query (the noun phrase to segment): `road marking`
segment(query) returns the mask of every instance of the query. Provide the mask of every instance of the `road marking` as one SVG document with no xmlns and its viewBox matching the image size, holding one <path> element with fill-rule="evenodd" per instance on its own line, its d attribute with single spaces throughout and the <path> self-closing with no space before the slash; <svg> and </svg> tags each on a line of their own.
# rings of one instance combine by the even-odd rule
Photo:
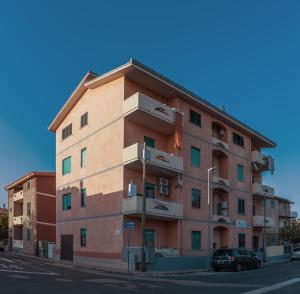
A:
<svg viewBox="0 0 300 294">
<path fill-rule="evenodd" d="M 1 267 L 5 269 L 13 269 L 22 270 L 23 268 L 16 265 L 10 265 L 0 264 L 0 268 Z"/>
<path fill-rule="evenodd" d="M 14 263 L 14 261 L 4 258 L 0 258 L 0 260 L 2 260 L 10 263 Z"/>
<path fill-rule="evenodd" d="M 293 279 L 292 279 L 279 283 L 273 285 L 258 289 L 242 293 L 243 294 L 260 294 L 265 293 L 282 288 L 289 286 L 293 284 L 298 283 L 300 282 L 300 278 L 295 278 Z"/>
<path fill-rule="evenodd" d="M 30 274 L 45 275 L 51 275 L 55 276 L 59 275 L 59 274 L 51 272 L 35 272 L 25 271 L 11 270 L 7 269 L 7 270 L 0 269 L 0 272 L 8 272 L 17 273 Z"/>
<path fill-rule="evenodd" d="M 73 282 L 73 280 L 69 279 L 55 279 L 56 281 L 65 282 Z"/>
<path fill-rule="evenodd" d="M 8 276 L 11 278 L 24 279 L 28 279 L 26 280 L 30 279 L 30 277 L 22 275 L 12 275 Z"/>
</svg>

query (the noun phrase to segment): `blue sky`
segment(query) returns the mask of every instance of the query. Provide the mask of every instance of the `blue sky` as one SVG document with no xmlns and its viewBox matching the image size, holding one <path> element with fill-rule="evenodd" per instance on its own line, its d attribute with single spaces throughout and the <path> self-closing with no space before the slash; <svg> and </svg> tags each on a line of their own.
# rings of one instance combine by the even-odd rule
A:
<svg viewBox="0 0 300 294">
<path fill-rule="evenodd" d="M 275 186 L 278 195 L 282 195 L 298 202 L 296 207 L 300 212 L 300 200 L 298 188 L 300 156 L 298 150 L 300 143 L 299 129 L 300 123 L 300 54 L 300 21 L 299 17 L 300 1 L 257 0 L 253 1 L 228 0 L 162 1 L 121 1 L 76 1 L 72 0 L 48 1 L 1 1 L 0 18 L 0 103 L 0 131 L 2 140 L 0 146 L 0 187 L 31 170 L 55 170 L 55 148 L 54 135 L 46 130 L 50 122 L 88 69 L 101 73 L 128 61 L 131 56 L 135 58 L 217 105 L 225 105 L 231 114 L 276 141 L 279 148 L 265 152 L 276 156 L 276 172 L 274 176 L 265 176 L 265 183 Z M 6 202 L 6 193 L 1 189 L 0 202 Z"/>
</svg>

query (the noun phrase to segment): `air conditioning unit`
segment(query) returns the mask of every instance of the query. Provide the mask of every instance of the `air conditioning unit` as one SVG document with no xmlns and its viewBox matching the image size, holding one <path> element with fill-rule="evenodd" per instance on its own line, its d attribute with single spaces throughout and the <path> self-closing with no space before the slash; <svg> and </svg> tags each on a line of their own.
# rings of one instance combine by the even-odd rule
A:
<svg viewBox="0 0 300 294">
<path fill-rule="evenodd" d="M 166 178 L 160 178 L 160 186 L 168 186 L 169 184 L 169 180 Z"/>
<path fill-rule="evenodd" d="M 160 186 L 160 194 L 165 195 L 169 195 L 169 187 L 167 186 Z"/>
</svg>

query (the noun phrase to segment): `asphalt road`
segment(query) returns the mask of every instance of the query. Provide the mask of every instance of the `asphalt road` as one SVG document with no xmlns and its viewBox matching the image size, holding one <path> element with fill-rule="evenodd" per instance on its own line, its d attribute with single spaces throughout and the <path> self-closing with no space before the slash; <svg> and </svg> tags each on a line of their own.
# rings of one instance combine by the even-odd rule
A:
<svg viewBox="0 0 300 294">
<path fill-rule="evenodd" d="M 266 265 L 261 270 L 253 270 L 238 272 L 220 272 L 216 273 L 198 272 L 189 274 L 165 275 L 138 275 L 106 271 L 102 270 L 78 266 L 71 264 L 66 265 L 42 259 L 38 259 L 9 253 L 0 253 L 0 293 L 6 293 L 13 294 L 18 293 L 23 294 L 45 294 L 49 293 L 54 294 L 67 293 L 78 294 L 87 293 L 91 294 L 96 293 L 156 293 L 170 293 L 174 294 L 181 293 L 195 293 L 195 291 L 202 293 L 220 293 L 224 294 L 228 293 L 232 294 L 237 293 L 257 294 L 264 293 L 280 294 L 300 293 L 300 261 L 275 263 Z"/>
</svg>

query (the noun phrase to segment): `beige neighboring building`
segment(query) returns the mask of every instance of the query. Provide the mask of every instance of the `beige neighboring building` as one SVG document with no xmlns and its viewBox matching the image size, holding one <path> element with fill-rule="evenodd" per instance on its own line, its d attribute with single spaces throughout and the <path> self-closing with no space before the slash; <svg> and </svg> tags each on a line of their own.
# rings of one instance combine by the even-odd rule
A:
<svg viewBox="0 0 300 294">
<path fill-rule="evenodd" d="M 63 106 L 48 129 L 56 134 L 57 244 L 56 251 L 57 258 L 85 263 L 94 263 L 115 267 L 126 267 L 128 249 L 138 252 L 141 242 L 141 205 L 143 189 L 141 164 L 143 143 L 147 145 L 146 210 L 146 247 L 148 251 L 148 268 L 153 269 L 200 268 L 207 262 L 208 240 L 207 170 L 214 165 L 215 169 L 211 177 L 211 246 L 213 250 L 223 247 L 252 247 L 262 248 L 261 212 L 260 206 L 265 190 L 269 191 L 268 197 L 275 196 L 274 188 L 262 184 L 262 173 L 275 169 L 273 157 L 263 155 L 263 149 L 277 146 L 274 142 L 210 103 L 138 62 L 131 59 L 129 62 L 100 76 L 91 72 L 87 73 Z M 130 231 L 122 228 L 124 222 L 132 222 L 137 226 Z M 257 213 L 253 219 L 253 205 L 257 206 Z"/>
<path fill-rule="evenodd" d="M 36 255 L 37 251 L 37 242 L 42 241 L 55 242 L 56 218 L 56 195 L 55 172 L 31 172 L 13 182 L 5 187 L 5 189 L 8 193 L 9 223 L 9 250 L 32 255 Z"/>
</svg>

